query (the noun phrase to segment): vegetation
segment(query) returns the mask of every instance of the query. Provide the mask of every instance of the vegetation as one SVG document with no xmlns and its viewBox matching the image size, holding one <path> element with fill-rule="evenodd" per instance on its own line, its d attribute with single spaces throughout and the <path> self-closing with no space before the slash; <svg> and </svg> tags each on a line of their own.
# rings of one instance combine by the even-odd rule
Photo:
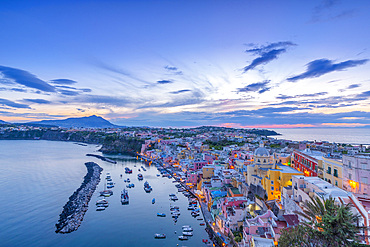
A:
<svg viewBox="0 0 370 247">
<path fill-rule="evenodd" d="M 323 199 L 316 197 L 309 201 L 304 202 L 303 208 L 303 212 L 296 212 L 307 220 L 296 227 L 284 229 L 279 240 L 279 246 L 294 246 L 311 247 L 326 246 L 330 247 L 345 246 L 360 246 L 358 233 L 364 228 L 358 226 L 359 215 L 355 215 L 352 213 L 350 204 L 342 205 L 338 205 L 333 198 Z"/>
</svg>

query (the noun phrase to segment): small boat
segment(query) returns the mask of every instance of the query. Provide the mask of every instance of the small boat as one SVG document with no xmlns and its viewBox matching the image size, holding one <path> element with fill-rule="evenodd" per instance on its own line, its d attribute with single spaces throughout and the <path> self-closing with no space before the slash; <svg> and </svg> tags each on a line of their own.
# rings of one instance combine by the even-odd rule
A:
<svg viewBox="0 0 370 247">
<path fill-rule="evenodd" d="M 199 216 L 199 212 L 195 212 L 195 211 L 190 214 L 194 217 L 195 217 Z"/>
<path fill-rule="evenodd" d="M 193 228 L 189 227 L 185 228 L 183 228 L 181 229 L 185 232 L 192 232 L 193 230 Z"/>
<path fill-rule="evenodd" d="M 188 238 L 189 237 L 185 236 L 182 235 L 177 238 L 180 240 L 188 240 Z"/>
<path fill-rule="evenodd" d="M 143 180 L 143 176 L 140 172 L 138 175 L 138 180 Z"/>
<path fill-rule="evenodd" d="M 203 222 L 199 224 L 201 225 L 199 226 L 204 226 L 206 224 Z"/>
<path fill-rule="evenodd" d="M 158 239 L 162 239 L 167 237 L 165 236 L 167 235 L 163 234 L 156 233 L 154 236 L 154 238 Z"/>
<path fill-rule="evenodd" d="M 126 189 L 123 189 L 121 192 L 121 203 L 123 204 L 127 204 L 129 203 L 129 199 L 128 192 Z"/>
<path fill-rule="evenodd" d="M 102 206 L 97 206 L 96 211 L 102 211 L 106 209 L 106 207 Z"/>
<path fill-rule="evenodd" d="M 159 174 L 155 175 L 158 177 L 161 175 Z"/>
<path fill-rule="evenodd" d="M 130 181 L 130 179 L 128 177 L 126 181 L 129 183 Z"/>
<path fill-rule="evenodd" d="M 110 189 L 108 188 L 113 188 L 115 186 L 112 184 L 107 184 L 107 188 Z"/>
<path fill-rule="evenodd" d="M 191 226 L 189 225 L 184 225 L 183 224 L 182 229 L 187 228 L 191 228 Z"/>
<path fill-rule="evenodd" d="M 152 204 L 155 204 L 155 198 L 152 199 Z"/>
<path fill-rule="evenodd" d="M 162 217 L 166 217 L 166 214 L 164 213 L 157 213 L 157 216 Z"/>
<path fill-rule="evenodd" d="M 191 232 L 185 232 L 185 230 L 182 234 L 185 236 L 193 236 L 193 233 Z"/>
<path fill-rule="evenodd" d="M 104 199 L 103 199 L 96 201 L 96 206 L 103 207 L 108 207 L 109 205 L 108 201 Z"/>
<path fill-rule="evenodd" d="M 112 195 L 113 195 L 113 191 L 111 190 L 105 190 L 100 192 L 100 196 L 108 197 Z"/>
<path fill-rule="evenodd" d="M 204 219 L 201 218 L 197 218 L 197 220 L 199 220 L 200 221 Z"/>
</svg>

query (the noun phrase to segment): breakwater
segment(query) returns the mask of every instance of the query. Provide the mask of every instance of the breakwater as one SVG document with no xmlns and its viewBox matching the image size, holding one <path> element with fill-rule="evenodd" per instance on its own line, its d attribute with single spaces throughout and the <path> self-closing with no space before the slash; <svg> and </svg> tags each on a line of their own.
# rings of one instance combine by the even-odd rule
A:
<svg viewBox="0 0 370 247">
<path fill-rule="evenodd" d="M 117 163 L 116 161 L 105 157 L 100 155 L 92 154 L 86 154 L 86 156 L 88 156 L 95 157 L 104 161 L 106 161 L 110 163 L 116 164 Z"/>
<path fill-rule="evenodd" d="M 85 165 L 87 169 L 87 173 L 84 178 L 84 180 L 81 185 L 69 198 L 68 202 L 64 206 L 58 222 L 56 225 L 56 233 L 69 233 L 78 229 L 88 208 L 88 204 L 97 186 L 100 181 L 100 175 L 103 169 L 97 164 L 93 162 L 86 162 Z"/>
</svg>

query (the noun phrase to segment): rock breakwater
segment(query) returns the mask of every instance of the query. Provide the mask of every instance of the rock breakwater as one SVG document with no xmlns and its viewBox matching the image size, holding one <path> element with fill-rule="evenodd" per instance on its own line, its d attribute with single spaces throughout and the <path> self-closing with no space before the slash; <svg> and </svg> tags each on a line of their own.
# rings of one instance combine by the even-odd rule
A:
<svg viewBox="0 0 370 247">
<path fill-rule="evenodd" d="M 78 229 L 88 208 L 88 204 L 97 186 L 100 181 L 100 175 L 103 169 L 97 164 L 93 162 L 88 162 L 84 164 L 87 168 L 87 172 L 81 185 L 69 198 L 69 200 L 64 206 L 58 222 L 56 225 L 56 233 L 69 233 Z"/>
</svg>

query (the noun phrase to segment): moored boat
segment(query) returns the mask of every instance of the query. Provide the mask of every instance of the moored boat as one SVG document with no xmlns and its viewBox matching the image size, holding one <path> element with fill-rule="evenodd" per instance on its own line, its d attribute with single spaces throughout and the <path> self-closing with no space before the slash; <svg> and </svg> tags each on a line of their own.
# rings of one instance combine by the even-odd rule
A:
<svg viewBox="0 0 370 247">
<path fill-rule="evenodd" d="M 127 204 L 129 203 L 129 199 L 128 192 L 126 189 L 123 189 L 121 192 L 121 203 L 123 204 Z"/>
<path fill-rule="evenodd" d="M 155 198 L 152 199 L 152 204 L 155 204 Z"/>
<path fill-rule="evenodd" d="M 189 237 L 185 236 L 182 235 L 177 238 L 180 240 L 188 240 L 188 238 Z"/>
<path fill-rule="evenodd" d="M 162 239 L 167 237 L 165 236 L 167 235 L 163 234 L 156 233 L 154 236 L 154 238 L 158 239 Z"/>
<path fill-rule="evenodd" d="M 102 191 L 99 192 L 101 197 L 102 196 L 108 197 L 112 195 L 113 195 L 113 191 L 111 190 L 106 190 Z"/>
<path fill-rule="evenodd" d="M 140 172 L 138 175 L 138 180 L 143 180 L 143 176 Z"/>
<path fill-rule="evenodd" d="M 166 214 L 164 213 L 157 213 L 157 216 L 162 217 L 166 217 Z"/>
<path fill-rule="evenodd" d="M 185 232 L 185 231 L 181 233 L 185 236 L 193 236 L 193 233 L 191 232 Z"/>
</svg>

